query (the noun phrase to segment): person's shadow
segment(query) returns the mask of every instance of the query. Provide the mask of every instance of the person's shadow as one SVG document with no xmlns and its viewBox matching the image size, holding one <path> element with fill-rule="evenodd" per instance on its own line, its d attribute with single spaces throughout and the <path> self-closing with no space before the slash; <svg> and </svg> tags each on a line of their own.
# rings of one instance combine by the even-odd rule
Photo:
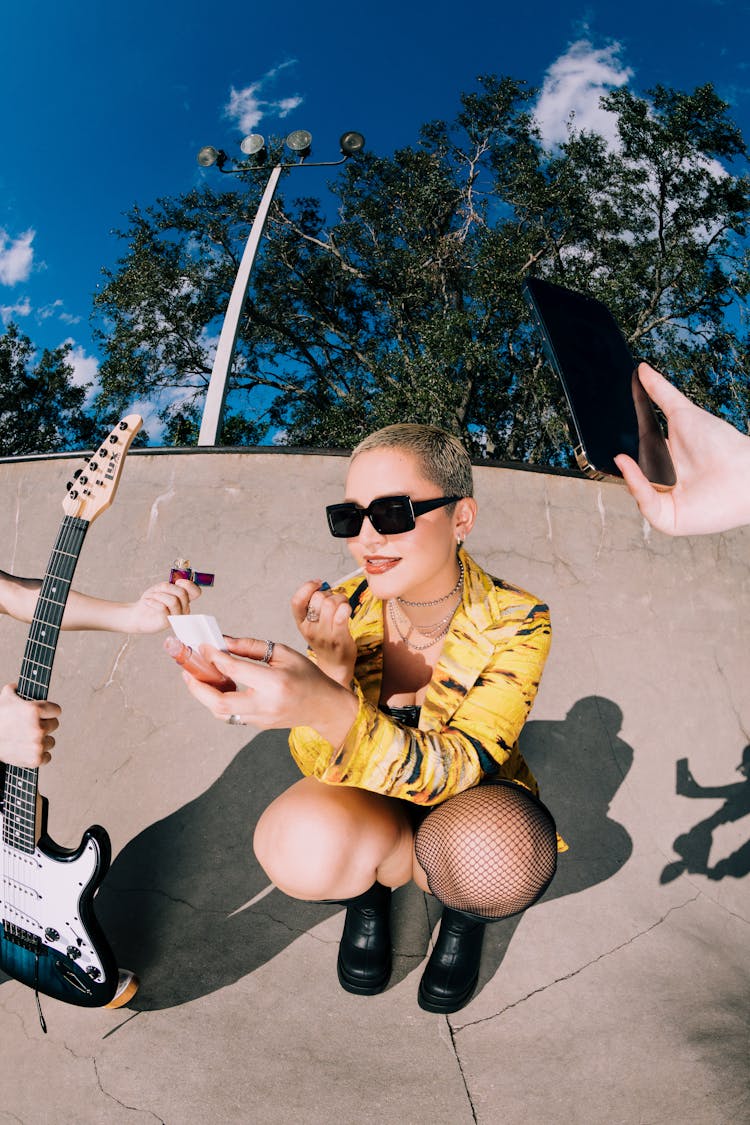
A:
<svg viewBox="0 0 750 1125">
<path fill-rule="evenodd" d="M 300 776 L 287 748 L 287 732 L 271 731 L 260 734 L 240 751 L 217 781 L 200 796 L 139 833 L 116 857 L 95 899 L 96 915 L 119 964 L 137 971 L 141 987 L 129 1007 L 142 1010 L 169 1008 L 228 986 L 273 958 L 295 940 L 341 909 L 338 905 L 299 902 L 271 887 L 253 854 L 253 828 L 265 806 Z M 520 738 L 523 752 L 539 781 L 542 794 L 571 850 L 560 856 L 558 871 L 544 900 L 577 892 L 608 879 L 626 863 L 632 851 L 629 834 L 608 816 L 608 806 L 632 762 L 632 749 L 618 737 L 622 716 L 620 709 L 608 699 L 594 696 L 578 700 L 563 721 L 529 721 Z M 429 933 L 440 915 L 440 904 L 411 885 L 394 893 L 394 971 L 390 988 L 421 966 L 427 951 Z M 487 926 L 479 988 L 496 973 L 519 921 L 518 917 Z M 332 988 L 335 983 L 335 946 L 331 952 Z"/>
<path fill-rule="evenodd" d="M 95 900 L 96 915 L 119 963 L 137 971 L 142 984 L 130 1007 L 144 1010 L 175 1006 L 225 987 L 269 961 L 296 939 L 342 907 L 296 901 L 269 886 L 268 878 L 254 857 L 252 841 L 255 824 L 268 804 L 301 776 L 289 753 L 286 731 L 261 732 L 239 752 L 216 782 L 197 798 L 140 832 L 116 857 Z"/>
<path fill-rule="evenodd" d="M 665 885 L 684 873 L 701 874 L 717 881 L 727 876 L 741 878 L 750 872 L 750 839 L 743 844 L 730 855 L 721 859 L 711 867 L 709 861 L 714 829 L 721 825 L 735 822 L 750 814 L 750 745 L 746 745 L 738 770 L 746 780 L 721 786 L 704 786 L 696 782 L 689 768 L 687 759 L 679 759 L 676 764 L 676 793 L 683 797 L 723 799 L 724 803 L 718 810 L 675 839 L 673 846 L 675 851 L 681 858 L 666 865 L 661 873 L 660 882 Z"/>
<path fill-rule="evenodd" d="M 619 737 L 623 716 L 618 705 L 603 696 L 589 696 L 576 701 L 563 721 L 530 720 L 524 727 L 520 739 L 521 750 L 538 781 L 542 800 L 555 818 L 559 832 L 570 849 L 559 855 L 556 875 L 543 898 L 543 902 L 579 892 L 609 879 L 623 867 L 632 854 L 632 841 L 625 828 L 609 817 L 609 805 L 632 764 L 633 749 Z M 496 974 L 514 934 L 524 914 L 487 926 L 484 944 L 479 989 Z"/>
</svg>

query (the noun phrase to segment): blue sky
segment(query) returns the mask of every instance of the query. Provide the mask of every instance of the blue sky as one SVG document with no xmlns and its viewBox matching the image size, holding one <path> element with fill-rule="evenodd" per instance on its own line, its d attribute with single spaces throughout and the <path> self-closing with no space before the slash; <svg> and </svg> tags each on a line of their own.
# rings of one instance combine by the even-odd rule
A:
<svg viewBox="0 0 750 1125">
<path fill-rule="evenodd" d="M 84 0 L 63 4 L 49 0 L 18 0 L 4 12 L 0 102 L 3 107 L 3 158 L 0 164 L 0 316 L 5 324 L 12 318 L 39 348 L 72 340 L 76 375 L 81 381 L 95 380 L 98 362 L 88 319 L 103 267 L 112 266 L 123 249 L 113 234 L 129 207 L 188 190 L 208 174 L 216 183 L 218 172 L 198 169 L 196 152 L 208 143 L 239 156 L 238 142 L 248 132 L 285 134 L 298 127 L 312 131 L 315 160 L 336 159 L 340 133 L 353 128 L 365 134 L 368 148 L 383 154 L 415 141 L 421 124 L 436 117 L 453 118 L 461 91 L 476 89 L 476 75 L 492 73 L 520 78 L 543 91 L 538 111 L 548 138 L 559 136 L 572 109 L 579 124 L 594 123 L 598 94 L 626 80 L 640 94 L 659 82 L 685 91 L 712 81 L 750 143 L 750 4 L 741 0 L 686 0 L 678 6 L 632 0 L 628 4 L 567 5 L 546 0 L 516 5 L 480 0 L 470 4 L 432 0 L 292 1 L 267 5 L 130 0 L 127 6 Z M 297 195 L 326 191 L 323 172 L 297 172 Z"/>
</svg>

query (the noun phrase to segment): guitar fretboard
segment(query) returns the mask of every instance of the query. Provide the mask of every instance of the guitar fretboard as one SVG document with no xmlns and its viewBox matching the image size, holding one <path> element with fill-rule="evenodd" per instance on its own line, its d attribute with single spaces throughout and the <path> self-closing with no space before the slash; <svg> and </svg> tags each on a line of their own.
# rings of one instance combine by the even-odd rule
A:
<svg viewBox="0 0 750 1125">
<path fill-rule="evenodd" d="M 82 545 L 89 526 L 89 521 L 65 515 L 52 551 L 37 601 L 18 680 L 17 695 L 26 700 L 43 700 L 47 698 L 50 679 L 62 618 Z M 7 765 L 3 786 L 3 843 L 28 853 L 33 852 L 36 845 L 36 814 L 39 770 Z"/>
</svg>

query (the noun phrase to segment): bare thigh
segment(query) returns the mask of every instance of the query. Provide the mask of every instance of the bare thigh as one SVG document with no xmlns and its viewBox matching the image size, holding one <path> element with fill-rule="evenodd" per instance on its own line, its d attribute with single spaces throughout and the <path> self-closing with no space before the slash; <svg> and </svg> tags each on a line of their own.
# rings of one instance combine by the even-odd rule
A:
<svg viewBox="0 0 750 1125">
<path fill-rule="evenodd" d="M 392 798 L 351 787 L 326 785 L 313 778 L 303 778 L 271 803 L 259 819 L 253 840 L 256 856 L 273 883 L 292 897 L 310 900 L 338 900 L 353 897 L 368 889 L 377 878 L 384 885 L 395 887 L 408 882 L 414 871 L 412 821 L 402 803 Z"/>
</svg>

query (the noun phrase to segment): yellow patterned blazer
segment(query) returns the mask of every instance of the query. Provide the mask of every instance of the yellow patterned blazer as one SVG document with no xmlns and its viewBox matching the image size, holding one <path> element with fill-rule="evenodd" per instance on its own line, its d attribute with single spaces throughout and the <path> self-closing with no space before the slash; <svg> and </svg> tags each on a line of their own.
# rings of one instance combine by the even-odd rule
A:
<svg viewBox="0 0 750 1125">
<path fill-rule="evenodd" d="M 342 745 L 336 748 L 310 727 L 295 727 L 290 733 L 290 751 L 303 773 L 326 783 L 354 786 L 430 807 L 491 777 L 516 780 L 537 794 L 539 786 L 519 751 L 518 738 L 536 694 L 551 638 L 548 607 L 526 592 L 488 575 L 462 550 L 465 577 L 462 601 L 456 612 L 424 700 L 417 729 L 403 725 L 378 709 L 382 679 L 383 603 L 373 595 L 360 575 L 335 588 L 349 597 L 353 609 L 350 628 L 358 650 L 353 683 L 359 699 L 359 712 Z"/>
</svg>

